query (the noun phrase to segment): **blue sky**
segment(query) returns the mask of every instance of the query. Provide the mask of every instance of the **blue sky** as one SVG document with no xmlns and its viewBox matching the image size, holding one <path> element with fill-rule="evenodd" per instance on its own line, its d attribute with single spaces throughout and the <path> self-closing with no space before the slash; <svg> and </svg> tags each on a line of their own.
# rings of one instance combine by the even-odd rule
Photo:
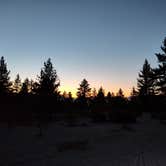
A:
<svg viewBox="0 0 166 166">
<path fill-rule="evenodd" d="M 18 72 L 23 79 L 27 77 L 35 79 L 45 61 L 50 57 L 56 69 L 61 81 L 61 90 L 75 91 L 78 85 L 83 78 L 87 78 L 91 86 L 98 88 L 102 85 L 108 91 L 117 91 L 120 87 L 127 93 L 131 90 L 132 86 L 136 86 L 136 80 L 138 73 L 142 66 L 145 58 L 147 58 L 153 67 L 157 66 L 157 60 L 154 54 L 160 51 L 160 47 L 166 34 L 166 23 L 165 19 L 166 13 L 166 2 L 163 0 L 53 0 L 4 0 L 0 0 L 0 56 L 4 56 L 8 62 L 8 67 L 11 71 L 12 80 Z"/>
</svg>

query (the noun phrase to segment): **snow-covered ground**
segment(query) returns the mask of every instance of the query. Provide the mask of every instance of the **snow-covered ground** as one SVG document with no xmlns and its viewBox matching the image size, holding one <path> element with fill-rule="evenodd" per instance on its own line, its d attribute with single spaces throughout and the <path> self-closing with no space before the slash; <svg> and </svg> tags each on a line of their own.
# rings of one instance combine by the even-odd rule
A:
<svg viewBox="0 0 166 166">
<path fill-rule="evenodd" d="M 162 124 L 157 120 L 152 120 L 146 115 L 143 119 L 138 119 L 138 123 L 125 126 L 118 124 L 113 124 L 109 123 L 105 124 L 94 124 L 92 123 L 87 126 L 70 127 L 60 124 L 50 124 L 44 128 L 44 137 L 37 137 L 38 129 L 34 127 L 18 127 L 9 129 L 4 125 L 0 124 L 0 166 L 140 166 L 166 166 L 166 125 Z"/>
</svg>

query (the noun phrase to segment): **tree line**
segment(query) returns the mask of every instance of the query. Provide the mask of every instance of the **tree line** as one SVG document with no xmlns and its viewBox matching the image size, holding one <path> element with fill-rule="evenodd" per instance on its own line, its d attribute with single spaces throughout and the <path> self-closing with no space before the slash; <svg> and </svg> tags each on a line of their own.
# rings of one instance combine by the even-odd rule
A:
<svg viewBox="0 0 166 166">
<path fill-rule="evenodd" d="M 106 118 L 105 113 L 108 113 L 111 120 L 122 121 L 122 119 L 128 121 L 133 121 L 138 114 L 143 111 L 156 112 L 156 110 L 160 110 L 157 112 L 163 112 L 163 108 L 165 107 L 166 95 L 166 38 L 165 38 L 161 47 L 162 53 L 155 53 L 158 61 L 158 66 L 153 69 L 146 58 L 142 68 L 138 74 L 137 87 L 133 87 L 130 98 L 126 98 L 123 93 L 123 90 L 120 88 L 117 94 L 109 92 L 106 95 L 104 88 L 100 87 L 98 91 L 94 88 L 92 89 L 88 81 L 84 78 L 79 85 L 77 92 L 77 97 L 78 98 L 74 99 L 71 92 L 67 93 L 60 94 L 59 88 L 60 84 L 60 81 L 55 68 L 54 68 L 50 58 L 46 61 L 41 69 L 40 73 L 37 77 L 37 81 L 31 80 L 27 78 L 22 82 L 19 74 L 17 74 L 15 80 L 13 81 L 10 80 L 10 72 L 7 67 L 7 64 L 3 56 L 0 60 L 0 90 L 1 116 L 0 120 L 5 119 L 8 121 L 13 121 L 13 119 L 17 119 L 24 121 L 29 115 L 29 119 L 37 119 L 40 121 L 46 120 L 50 120 L 55 118 L 57 112 L 65 112 L 68 118 L 72 119 L 75 115 L 79 113 L 79 116 L 91 116 L 95 120 L 103 120 Z"/>
<path fill-rule="evenodd" d="M 0 95 L 1 95 L 22 94 L 26 95 L 30 94 L 39 95 L 58 95 L 65 98 L 70 97 L 72 97 L 72 93 L 70 91 L 67 95 L 67 93 L 65 90 L 61 95 L 59 90 L 58 89 L 60 85 L 60 81 L 57 74 L 56 70 L 53 67 L 53 65 L 50 58 L 45 62 L 44 61 L 44 66 L 41 70 L 39 76 L 37 76 L 37 81 L 31 80 L 27 78 L 22 82 L 22 81 L 19 74 L 17 74 L 15 79 L 14 81 L 10 81 L 10 72 L 7 68 L 7 64 L 5 61 L 4 57 L 2 56 L 0 60 Z M 90 97 L 94 97 L 102 93 L 105 97 L 105 92 L 102 86 L 100 87 L 98 91 L 94 88 L 90 88 L 88 81 L 84 78 L 79 85 L 79 87 L 77 93 L 77 98 L 81 98 L 83 97 L 87 98 Z M 124 95 L 122 89 L 120 88 L 116 95 L 125 96 Z M 107 93 L 108 97 L 110 95 L 115 96 L 114 92 L 109 92 Z"/>
</svg>

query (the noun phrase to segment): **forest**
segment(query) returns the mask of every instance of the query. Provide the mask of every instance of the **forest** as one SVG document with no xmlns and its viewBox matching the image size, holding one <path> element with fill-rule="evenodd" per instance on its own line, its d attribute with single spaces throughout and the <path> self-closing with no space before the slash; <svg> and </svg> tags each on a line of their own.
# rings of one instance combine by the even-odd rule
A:
<svg viewBox="0 0 166 166">
<path fill-rule="evenodd" d="M 120 87 L 117 95 L 109 91 L 106 95 L 103 87 L 100 87 L 97 91 L 95 88 L 91 89 L 90 85 L 84 77 L 78 86 L 77 93 L 77 97 L 73 98 L 71 92 L 61 94 L 59 91 L 60 81 L 57 73 L 52 63 L 50 58 L 46 61 L 41 69 L 40 73 L 37 77 L 37 81 L 26 78 L 23 82 L 18 73 L 14 81 L 10 81 L 10 69 L 9 71 L 4 57 L 1 57 L 0 62 L 0 122 L 7 122 L 9 126 L 18 125 L 32 125 L 36 124 L 40 126 L 51 122 L 55 122 L 62 118 L 70 125 L 74 125 L 81 118 L 89 118 L 94 122 L 98 122 L 135 123 L 137 117 L 140 116 L 144 112 L 150 112 L 153 118 L 165 119 L 166 117 L 165 111 L 166 101 L 166 38 L 165 38 L 161 47 L 161 53 L 156 53 L 158 66 L 153 69 L 146 58 L 144 62 L 142 68 L 138 73 L 137 83 L 137 87 L 133 87 L 130 97 L 125 97 L 121 88 Z"/>
</svg>

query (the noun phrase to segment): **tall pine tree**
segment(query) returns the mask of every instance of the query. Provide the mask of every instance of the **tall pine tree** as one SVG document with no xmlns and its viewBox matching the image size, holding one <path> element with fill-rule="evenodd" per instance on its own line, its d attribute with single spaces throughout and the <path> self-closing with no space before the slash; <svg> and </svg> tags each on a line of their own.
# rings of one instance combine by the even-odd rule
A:
<svg viewBox="0 0 166 166">
<path fill-rule="evenodd" d="M 2 56 L 0 60 L 0 95 L 8 94 L 10 92 L 11 88 L 11 84 L 9 74 L 10 74 L 10 70 L 9 72 L 7 68 L 7 63 L 5 61 L 4 57 Z"/>
<path fill-rule="evenodd" d="M 52 94 L 58 93 L 58 87 L 60 86 L 60 82 L 58 78 L 57 73 L 53 66 L 50 57 L 45 63 L 44 61 L 44 66 L 41 70 L 40 75 L 38 78 L 39 78 L 38 93 L 44 95 L 54 95 Z"/>
<path fill-rule="evenodd" d="M 147 59 L 145 59 L 145 61 L 143 65 L 142 69 L 139 74 L 139 78 L 137 80 L 138 94 L 141 96 L 146 96 L 155 94 L 155 86 L 154 73 Z"/>
<path fill-rule="evenodd" d="M 155 69 L 155 73 L 157 82 L 156 81 L 158 91 L 160 95 L 161 94 L 166 95 L 166 37 L 163 42 L 163 46 L 162 44 L 161 49 L 163 53 L 156 53 L 155 55 L 157 56 L 158 62 L 159 64 L 157 69 Z"/>
<path fill-rule="evenodd" d="M 77 93 L 77 98 L 76 102 L 79 103 L 78 108 L 79 110 L 86 111 L 84 110 L 88 111 L 89 103 L 90 105 L 89 101 L 90 103 L 91 90 L 90 86 L 87 80 L 85 79 L 83 79 L 79 85 L 79 87 Z"/>
<path fill-rule="evenodd" d="M 79 86 L 77 94 L 78 98 L 85 98 L 90 97 L 91 88 L 88 86 L 90 86 L 87 80 L 85 79 L 83 79 Z"/>
<path fill-rule="evenodd" d="M 105 101 L 105 92 L 102 86 L 101 86 L 98 91 L 96 98 L 97 102 L 104 103 Z"/>
</svg>

